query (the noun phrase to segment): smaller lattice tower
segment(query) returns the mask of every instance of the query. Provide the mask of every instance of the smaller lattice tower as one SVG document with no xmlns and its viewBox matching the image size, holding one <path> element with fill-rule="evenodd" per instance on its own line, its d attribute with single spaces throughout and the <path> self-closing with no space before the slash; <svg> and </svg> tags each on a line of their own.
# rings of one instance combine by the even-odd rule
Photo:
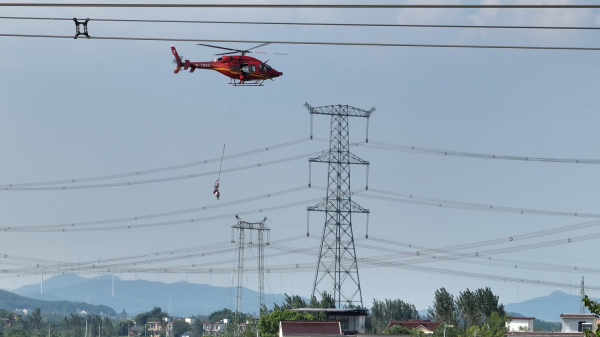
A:
<svg viewBox="0 0 600 337">
<path fill-rule="evenodd" d="M 264 304 L 264 253 L 265 245 L 269 245 L 270 230 L 265 224 L 267 218 L 265 217 L 262 221 L 254 223 L 247 222 L 242 220 L 236 215 L 237 224 L 232 227 L 232 238 L 231 242 L 235 244 L 234 235 L 234 231 L 237 230 L 237 247 L 236 254 L 237 276 L 236 302 L 235 305 L 236 319 L 241 311 L 243 283 L 243 271 L 245 255 L 245 247 L 247 243 L 251 247 L 256 245 L 258 260 L 258 278 L 259 300 L 259 313 Z M 256 244 L 253 246 L 252 233 L 253 230 L 257 231 L 257 237 Z M 246 240 L 246 235 L 245 230 L 249 230 L 248 240 Z M 266 242 L 265 240 L 266 233 Z"/>
<path fill-rule="evenodd" d="M 585 307 L 583 301 L 583 300 L 585 296 L 585 289 L 584 280 L 584 276 L 582 276 L 580 294 L 580 313 L 583 314 L 585 313 Z"/>
</svg>

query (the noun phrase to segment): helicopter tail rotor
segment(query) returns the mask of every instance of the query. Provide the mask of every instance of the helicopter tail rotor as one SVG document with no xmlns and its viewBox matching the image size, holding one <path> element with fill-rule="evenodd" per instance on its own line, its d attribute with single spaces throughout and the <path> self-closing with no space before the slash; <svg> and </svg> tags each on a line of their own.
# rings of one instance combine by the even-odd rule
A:
<svg viewBox="0 0 600 337">
<path fill-rule="evenodd" d="M 175 68 L 174 72 L 176 75 L 180 70 L 182 66 L 182 57 L 178 55 L 178 54 L 174 46 L 172 44 L 171 46 L 172 54 L 173 54 L 175 58 L 172 62 L 177 64 L 176 70 Z"/>
</svg>

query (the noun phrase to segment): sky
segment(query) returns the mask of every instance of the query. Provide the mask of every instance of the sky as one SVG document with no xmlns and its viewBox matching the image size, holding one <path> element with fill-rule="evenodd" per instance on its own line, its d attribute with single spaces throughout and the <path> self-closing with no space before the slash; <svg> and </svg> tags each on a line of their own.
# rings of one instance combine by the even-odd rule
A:
<svg viewBox="0 0 600 337">
<path fill-rule="evenodd" d="M 226 76 L 203 70 L 173 74 L 171 43 L 190 61 L 211 61 L 219 51 L 187 42 L 125 41 L 2 37 L 0 55 L 0 157 L 0 184 L 69 180 L 141 171 L 219 158 L 226 143 L 225 156 L 301 140 L 298 144 L 223 161 L 223 170 L 297 156 L 328 149 L 327 141 L 310 140 L 310 117 L 304 102 L 316 107 L 337 104 L 375 110 L 369 122 L 369 140 L 401 145 L 480 153 L 560 158 L 600 159 L 598 51 L 321 46 L 273 44 L 260 49 L 289 55 L 259 55 L 284 75 L 259 87 L 231 87 Z M 459 251 L 472 255 L 478 250 L 505 249 L 487 257 L 434 262 L 418 257 L 392 259 L 448 270 L 573 284 L 573 289 L 530 285 L 364 264 L 359 259 L 377 260 L 387 254 L 376 247 L 416 253 L 414 248 L 380 243 L 379 238 L 424 247 L 438 248 L 508 237 L 592 221 L 588 218 L 510 214 L 432 207 L 355 196 L 353 200 L 370 210 L 368 241 L 365 215 L 354 215 L 353 224 L 364 305 L 370 306 L 373 299 L 401 299 L 423 309 L 431 305 L 435 290 L 444 287 L 452 293 L 489 286 L 503 303 L 513 303 L 559 291 L 578 293 L 582 275 L 587 285 L 600 286 L 598 271 L 580 271 L 594 267 L 597 239 L 568 242 L 569 238 L 597 234 L 595 227 Z M 597 214 L 598 165 L 488 160 L 387 151 L 361 145 L 352 147 L 352 152 L 370 162 L 369 188 L 434 198 L 499 206 Z M 278 164 L 222 173 L 220 201 L 211 194 L 217 174 L 157 183 L 72 190 L 0 191 L 0 228 L 75 223 L 146 215 L 217 205 L 309 185 L 307 156 Z M 1 232 L 0 253 L 7 256 L 1 265 L 0 286 L 8 290 L 39 281 L 45 264 L 96 262 L 101 268 L 81 274 L 90 277 L 110 267 L 107 260 L 194 247 L 210 250 L 232 248 L 231 233 L 234 216 L 207 221 L 141 228 L 62 232 Z M 481 25 L 600 26 L 600 11 L 589 9 L 418 9 L 395 10 L 283 9 L 2 8 L 2 16 L 198 20 Z M 90 22 L 89 35 L 205 39 L 600 47 L 596 31 L 276 26 Z M 259 221 L 266 215 L 272 241 L 295 238 L 267 248 L 267 292 L 311 295 L 323 217 L 311 213 L 309 231 L 314 237 L 306 238 L 306 207 L 317 202 L 308 202 L 293 207 L 241 216 L 245 221 Z M 145 220 L 150 223 L 233 214 L 325 197 L 323 189 L 305 188 L 292 193 L 201 211 Z M 0 20 L 0 34 L 74 35 L 72 21 Z M 121 266 L 115 272 L 124 279 L 146 279 L 173 282 L 192 279 L 189 273 L 158 273 L 156 268 L 190 268 L 197 258 L 154 263 L 146 256 L 136 263 L 149 266 L 150 272 L 129 273 Z M 194 282 L 228 286 L 232 283 L 233 249 L 201 260 L 205 267 L 224 272 L 211 274 L 202 269 L 194 275 Z M 219 161 L 150 175 L 97 182 L 123 182 L 218 171 Z M 312 186 L 325 187 L 327 171 L 325 164 L 312 164 Z M 314 116 L 314 137 L 329 138 L 329 117 Z M 365 119 L 351 118 L 351 142 L 365 140 Z M 352 190 L 365 188 L 365 167 L 352 167 Z M 512 1 L 518 4 L 590 4 L 584 1 L 529 1 Z M 428 1 L 433 4 L 495 4 L 501 1 Z M 283 254 L 277 248 L 315 248 L 308 254 Z M 256 290 L 257 274 L 249 272 L 244 285 Z M 555 240 L 564 242 L 542 248 L 516 249 Z M 553 265 L 545 270 L 524 267 L 528 263 Z M 248 48 L 254 45 L 221 43 L 225 47 Z M 250 250 L 246 266 L 255 267 L 256 261 Z M 377 3 L 420 3 L 421 1 L 381 1 Z M 329 1 L 333 3 L 363 3 L 359 1 Z"/>
</svg>

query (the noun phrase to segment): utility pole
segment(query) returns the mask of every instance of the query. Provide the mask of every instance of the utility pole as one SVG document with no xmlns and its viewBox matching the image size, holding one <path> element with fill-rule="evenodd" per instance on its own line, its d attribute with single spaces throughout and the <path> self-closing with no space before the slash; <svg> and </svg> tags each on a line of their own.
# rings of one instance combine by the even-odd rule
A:
<svg viewBox="0 0 600 337">
<path fill-rule="evenodd" d="M 234 243 L 233 231 L 237 229 L 238 233 L 237 238 L 237 252 L 236 256 L 237 268 L 237 285 L 235 309 L 236 311 L 236 320 L 241 312 L 243 283 L 244 252 L 245 246 L 245 230 L 250 230 L 250 239 L 249 244 L 252 245 L 252 241 L 251 230 L 257 230 L 258 270 L 259 306 L 259 313 L 264 303 L 264 246 L 269 244 L 270 230 L 265 224 L 267 218 L 265 217 L 261 222 L 252 223 L 244 221 L 236 215 L 237 224 L 232 227 L 232 238 L 231 242 Z M 264 242 L 265 236 L 265 230 L 267 235 L 267 239 L 266 243 Z"/>
<path fill-rule="evenodd" d="M 583 301 L 583 300 L 585 296 L 585 289 L 584 280 L 584 276 L 582 276 L 580 294 L 580 313 L 583 314 L 585 313 L 585 307 Z"/>
<path fill-rule="evenodd" d="M 368 121 L 375 108 L 366 111 L 346 105 L 335 105 L 314 108 L 306 102 L 305 106 L 311 114 L 311 140 L 312 138 L 312 119 L 314 114 L 327 115 L 331 116 L 330 137 L 330 146 L 329 151 L 317 157 L 309 159 L 309 187 L 311 187 L 310 178 L 310 164 L 315 162 L 328 164 L 328 177 L 327 194 L 323 201 L 314 206 L 308 207 L 306 211 L 317 211 L 325 213 L 325 218 L 317 267 L 313 287 L 312 296 L 318 297 L 326 292 L 332 295 L 339 308 L 346 306 L 363 306 L 357 260 L 353 236 L 352 219 L 352 213 L 364 213 L 368 215 L 369 211 L 351 200 L 350 173 L 351 164 L 367 165 L 367 180 L 366 189 L 368 189 L 368 162 L 349 152 L 349 117 L 362 117 L 367 119 L 367 131 L 366 142 L 368 142 Z"/>
<path fill-rule="evenodd" d="M 49 321 L 48 326 L 48 337 L 52 336 L 51 335 L 51 330 L 50 332 L 51 327 L 51 323 Z"/>
</svg>

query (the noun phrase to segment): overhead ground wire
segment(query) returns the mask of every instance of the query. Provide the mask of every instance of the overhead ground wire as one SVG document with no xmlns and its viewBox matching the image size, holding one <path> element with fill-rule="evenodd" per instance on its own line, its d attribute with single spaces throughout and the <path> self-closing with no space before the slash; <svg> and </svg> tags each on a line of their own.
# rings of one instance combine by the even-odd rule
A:
<svg viewBox="0 0 600 337">
<path fill-rule="evenodd" d="M 123 40 L 128 41 L 132 40 L 141 41 L 158 41 L 179 42 L 197 42 L 220 43 L 242 43 L 265 44 L 309 45 L 357 46 L 378 47 L 409 47 L 432 48 L 491 49 L 512 49 L 535 50 L 555 50 L 600 51 L 600 47 L 573 47 L 551 46 L 522 46 L 500 45 L 468 45 L 446 44 L 418 44 L 384 43 L 352 42 L 329 42 L 307 41 L 262 40 L 237 40 L 215 39 L 189 39 L 177 38 L 123 37 L 93 36 L 85 39 L 110 40 Z M 41 38 L 56 38 L 73 39 L 73 35 L 53 35 L 31 34 L 0 34 L 0 37 L 18 37 Z"/>
<path fill-rule="evenodd" d="M 107 22 L 147 23 L 174 23 L 197 24 L 227 24 L 250 25 L 276 25 L 299 26 L 329 26 L 352 27 L 381 27 L 434 28 L 467 28 L 490 29 L 542 29 L 565 30 L 600 30 L 600 27 L 586 26 L 576 27 L 578 26 L 510 26 L 488 25 L 443 25 L 421 24 L 384 24 L 362 23 L 335 23 L 295 22 L 269 22 L 247 21 L 217 21 L 195 20 L 164 20 L 142 19 L 120 19 L 98 18 L 86 18 L 90 21 Z M 31 20 L 49 20 L 72 21 L 73 18 L 28 17 L 5 17 L 0 17 L 0 19 Z"/>
<path fill-rule="evenodd" d="M 82 7 L 126 8 L 252 8 L 256 9 L 275 8 L 302 8 L 325 9 L 433 9 L 459 9 L 482 8 L 511 9 L 540 8 L 538 9 L 583 9 L 600 8 L 600 5 L 558 5 L 544 4 L 536 5 L 514 4 L 510 5 L 488 4 L 468 5 L 462 4 L 458 5 L 426 4 L 321 4 L 200 4 L 154 3 L 48 3 L 0 3 L 0 7 Z"/>
</svg>

